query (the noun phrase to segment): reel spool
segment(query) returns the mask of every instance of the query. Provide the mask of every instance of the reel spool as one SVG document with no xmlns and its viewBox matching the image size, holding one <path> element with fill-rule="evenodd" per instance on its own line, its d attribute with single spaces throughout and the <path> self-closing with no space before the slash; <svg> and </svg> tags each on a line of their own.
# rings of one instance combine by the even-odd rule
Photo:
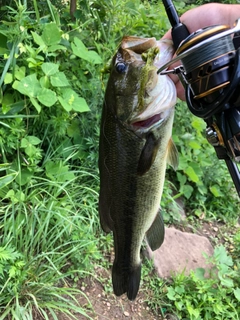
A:
<svg viewBox="0 0 240 320">
<path fill-rule="evenodd" d="M 228 26 L 222 25 L 219 26 L 209 27 L 200 30 L 192 34 L 181 43 L 176 52 L 177 56 L 197 44 L 202 43 L 198 50 L 187 56 L 182 59 L 182 63 L 186 74 L 186 80 L 191 89 L 194 99 L 198 99 L 209 96 L 211 97 L 213 93 L 227 86 L 230 82 L 230 77 L 234 65 L 235 49 L 233 44 L 231 35 L 229 35 L 222 37 L 204 45 L 203 41 L 208 38 L 230 29 Z"/>
</svg>

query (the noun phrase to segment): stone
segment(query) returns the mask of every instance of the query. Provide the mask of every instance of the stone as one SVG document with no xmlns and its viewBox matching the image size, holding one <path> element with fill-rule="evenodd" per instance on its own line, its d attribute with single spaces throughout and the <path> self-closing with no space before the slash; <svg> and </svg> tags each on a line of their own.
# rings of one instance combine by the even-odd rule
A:
<svg viewBox="0 0 240 320">
<path fill-rule="evenodd" d="M 207 256 L 212 256 L 214 250 L 209 240 L 205 237 L 190 233 L 183 232 L 178 230 L 174 228 L 165 228 L 165 239 L 163 245 L 158 249 L 153 252 L 149 247 L 147 248 L 149 257 L 153 259 L 154 265 L 158 274 L 162 278 L 167 278 L 172 276 L 175 274 L 184 272 L 187 276 L 190 271 L 199 268 L 210 269 L 211 266 L 206 262 L 206 259 L 203 255 L 204 252 Z"/>
</svg>

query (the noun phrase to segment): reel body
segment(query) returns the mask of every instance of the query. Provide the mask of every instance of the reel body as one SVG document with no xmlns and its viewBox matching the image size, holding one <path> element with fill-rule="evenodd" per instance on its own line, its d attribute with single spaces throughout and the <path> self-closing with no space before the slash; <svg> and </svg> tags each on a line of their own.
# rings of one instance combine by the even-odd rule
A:
<svg viewBox="0 0 240 320">
<path fill-rule="evenodd" d="M 240 197 L 240 175 L 238 167 L 236 163 L 240 163 L 240 45 L 238 35 L 240 28 L 240 18 L 236 23 L 233 29 L 225 25 L 218 25 L 201 29 L 190 35 L 181 42 L 176 51 L 176 58 L 171 61 L 160 69 L 157 73 L 164 74 L 173 73 L 177 74 L 185 87 L 186 99 L 189 110 L 196 116 L 204 119 L 207 125 L 206 132 L 206 137 L 211 145 L 215 148 L 216 153 L 219 159 L 225 160 L 235 186 Z M 172 70 L 165 70 L 169 65 L 181 59 L 182 65 Z"/>
</svg>

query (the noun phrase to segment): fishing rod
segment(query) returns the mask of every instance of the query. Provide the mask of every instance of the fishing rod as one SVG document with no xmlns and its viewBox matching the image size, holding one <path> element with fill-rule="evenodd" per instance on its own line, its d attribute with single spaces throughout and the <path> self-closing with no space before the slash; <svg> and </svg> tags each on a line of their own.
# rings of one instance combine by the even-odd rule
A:
<svg viewBox="0 0 240 320">
<path fill-rule="evenodd" d="M 197 30 L 196 32 L 190 34 L 186 26 L 181 22 L 174 5 L 171 0 L 163 0 L 164 7 L 172 27 L 172 33 L 173 43 L 176 50 L 176 57 L 158 70 L 158 74 L 177 74 L 185 89 L 186 101 L 189 109 L 194 115 L 203 119 L 206 123 L 206 137 L 208 141 L 215 149 L 218 158 L 225 161 L 230 174 L 240 198 L 240 172 L 237 163 L 240 163 L 240 35 L 240 18 L 236 21 L 235 25 L 232 29 L 226 25 L 216 25 Z M 181 65 L 170 70 L 166 69 L 175 62 L 181 61 Z"/>
</svg>

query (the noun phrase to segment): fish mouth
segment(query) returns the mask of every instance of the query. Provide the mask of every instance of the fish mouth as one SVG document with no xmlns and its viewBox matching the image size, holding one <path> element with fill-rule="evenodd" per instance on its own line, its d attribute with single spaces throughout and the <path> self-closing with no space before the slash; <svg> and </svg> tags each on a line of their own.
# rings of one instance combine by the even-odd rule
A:
<svg viewBox="0 0 240 320">
<path fill-rule="evenodd" d="M 165 78 L 158 78 L 158 83 L 155 87 L 149 94 L 148 98 L 146 100 L 146 109 L 139 113 L 137 109 L 130 117 L 129 122 L 135 131 L 146 131 L 161 124 L 169 115 L 172 109 L 176 103 L 177 98 L 175 85 L 169 77 L 165 76 Z"/>
<path fill-rule="evenodd" d="M 131 123 L 131 124 L 135 130 L 140 129 L 147 129 L 151 128 L 156 125 L 163 120 L 163 113 L 158 113 L 160 114 L 156 114 L 151 117 L 147 119 L 138 121 Z"/>
<path fill-rule="evenodd" d="M 164 61 L 169 60 L 172 56 L 172 47 L 171 43 L 164 41 L 154 41 L 148 41 L 148 45 L 151 43 L 152 52 L 147 50 L 149 54 L 150 64 L 149 61 L 142 57 L 145 62 L 145 65 L 141 72 L 140 81 L 140 85 L 138 93 L 138 103 L 128 120 L 134 129 L 137 130 L 149 129 L 159 124 L 169 115 L 170 109 L 172 109 L 176 103 L 177 99 L 176 90 L 174 83 L 167 75 L 163 76 L 158 76 L 156 70 L 157 70 L 156 66 L 160 65 Z"/>
</svg>

